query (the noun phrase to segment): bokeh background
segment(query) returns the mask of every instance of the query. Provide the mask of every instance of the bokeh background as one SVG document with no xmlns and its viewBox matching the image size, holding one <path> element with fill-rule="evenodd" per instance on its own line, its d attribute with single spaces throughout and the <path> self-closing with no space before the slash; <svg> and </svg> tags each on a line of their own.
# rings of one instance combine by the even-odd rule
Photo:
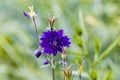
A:
<svg viewBox="0 0 120 80">
<path fill-rule="evenodd" d="M 33 5 L 34 9 L 37 13 L 36 21 L 37 23 L 38 31 L 39 35 L 48 27 L 48 23 L 47 19 L 48 13 L 60 15 L 56 21 L 55 26 L 57 30 L 60 29 L 64 29 L 65 35 L 68 35 L 71 39 L 71 45 L 67 50 L 67 60 L 69 64 L 72 63 L 73 67 L 72 66 L 73 71 L 72 80 L 78 80 L 77 69 L 77 65 L 75 64 L 75 60 L 80 60 L 82 64 L 83 67 L 82 80 L 120 80 L 120 0 L 0 0 L 0 80 L 52 80 L 51 77 L 51 71 L 49 67 L 44 68 L 40 68 L 40 67 L 44 58 L 42 55 L 40 58 L 36 58 L 34 52 L 37 47 L 37 42 L 35 32 L 32 21 L 27 19 L 23 15 L 23 11 L 29 11 L 27 6 Z M 57 67 L 55 71 L 56 76 L 56 80 L 63 80 L 63 74 L 61 66 L 57 66 Z"/>
</svg>

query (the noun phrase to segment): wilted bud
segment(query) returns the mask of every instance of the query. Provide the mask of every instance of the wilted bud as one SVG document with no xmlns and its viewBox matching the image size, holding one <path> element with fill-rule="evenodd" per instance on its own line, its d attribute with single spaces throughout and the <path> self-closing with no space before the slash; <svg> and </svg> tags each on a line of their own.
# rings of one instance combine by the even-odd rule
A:
<svg viewBox="0 0 120 80">
<path fill-rule="evenodd" d="M 58 16 L 54 16 L 52 17 L 48 16 L 48 20 L 50 29 L 53 30 L 54 23 L 57 17 Z"/>
<path fill-rule="evenodd" d="M 40 49 L 36 49 L 35 52 L 35 54 L 37 58 L 40 57 L 41 53 Z"/>
<path fill-rule="evenodd" d="M 62 52 L 61 56 L 63 60 L 66 58 L 66 52 L 64 48 L 62 51 Z"/>
<path fill-rule="evenodd" d="M 28 7 L 30 11 L 29 14 L 31 18 L 34 18 L 36 15 L 37 17 L 37 15 L 33 8 L 34 8 L 34 6 L 30 6 Z"/>
</svg>

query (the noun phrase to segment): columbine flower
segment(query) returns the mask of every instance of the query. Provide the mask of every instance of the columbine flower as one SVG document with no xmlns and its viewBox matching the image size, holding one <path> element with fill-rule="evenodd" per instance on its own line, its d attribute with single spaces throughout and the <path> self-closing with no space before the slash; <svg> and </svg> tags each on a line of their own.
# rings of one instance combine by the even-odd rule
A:
<svg viewBox="0 0 120 80">
<path fill-rule="evenodd" d="M 35 54 L 37 58 L 40 57 L 41 53 L 40 49 L 36 49 L 35 52 Z"/>
<path fill-rule="evenodd" d="M 43 48 L 44 52 L 44 53 L 52 55 L 51 54 L 54 56 L 56 56 L 56 55 L 58 51 L 61 52 L 62 52 L 63 47 L 69 47 L 70 43 L 68 36 L 63 36 L 63 30 L 59 30 L 57 31 L 53 30 L 50 30 L 43 32 L 43 34 L 40 38 L 41 41 L 40 46 Z"/>
<path fill-rule="evenodd" d="M 29 18 L 27 19 L 34 18 L 36 15 L 37 17 L 37 15 L 33 8 L 34 8 L 34 6 L 30 6 L 28 7 L 30 11 L 31 12 L 26 13 L 26 12 L 23 13 L 25 17 Z"/>
</svg>

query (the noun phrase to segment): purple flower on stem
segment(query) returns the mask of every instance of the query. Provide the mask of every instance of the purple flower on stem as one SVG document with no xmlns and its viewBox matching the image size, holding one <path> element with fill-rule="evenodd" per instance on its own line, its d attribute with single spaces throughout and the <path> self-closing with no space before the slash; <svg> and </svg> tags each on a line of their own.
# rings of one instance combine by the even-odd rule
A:
<svg viewBox="0 0 120 80">
<path fill-rule="evenodd" d="M 40 46 L 43 48 L 44 52 L 45 53 L 50 55 L 53 54 L 51 55 L 56 56 L 57 52 L 62 52 L 63 47 L 69 47 L 70 43 L 68 36 L 63 36 L 63 30 L 59 30 L 57 31 L 53 30 L 50 30 L 43 32 L 43 34 L 40 38 L 41 41 Z"/>
<path fill-rule="evenodd" d="M 40 49 L 36 49 L 35 51 L 35 55 L 37 58 L 40 57 L 41 53 Z"/>
<path fill-rule="evenodd" d="M 43 62 L 44 66 L 45 65 L 49 64 L 49 62 L 46 58 Z"/>
</svg>

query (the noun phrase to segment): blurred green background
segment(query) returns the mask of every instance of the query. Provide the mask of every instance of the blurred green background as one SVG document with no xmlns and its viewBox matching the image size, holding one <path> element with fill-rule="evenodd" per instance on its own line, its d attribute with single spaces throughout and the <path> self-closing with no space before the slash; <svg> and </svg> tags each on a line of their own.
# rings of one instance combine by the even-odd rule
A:
<svg viewBox="0 0 120 80">
<path fill-rule="evenodd" d="M 49 12 L 50 13 L 54 13 L 58 15 L 60 15 L 59 16 L 55 24 L 57 30 L 60 29 L 64 29 L 65 35 L 68 35 L 71 39 L 71 45 L 68 50 L 67 52 L 68 54 L 67 59 L 68 63 L 72 63 L 73 65 L 72 70 L 73 68 L 73 74 L 72 79 L 74 80 L 78 80 L 78 77 L 76 73 L 77 67 L 76 63 L 75 65 L 75 60 L 80 60 L 82 64 L 83 62 L 83 67 L 82 80 L 120 80 L 120 0 L 0 0 L 0 80 L 52 80 L 51 77 L 51 71 L 49 67 L 45 68 L 40 68 L 40 67 L 44 58 L 42 55 L 40 58 L 36 58 L 34 54 L 34 51 L 37 47 L 35 32 L 32 21 L 27 19 L 23 16 L 23 11 L 29 11 L 27 6 L 33 5 L 34 7 L 35 12 L 36 10 L 38 16 L 36 18 L 38 28 L 39 36 L 48 26 L 47 17 Z M 63 80 L 63 73 L 61 67 L 62 66 L 57 66 L 56 73 L 56 80 Z"/>
</svg>

